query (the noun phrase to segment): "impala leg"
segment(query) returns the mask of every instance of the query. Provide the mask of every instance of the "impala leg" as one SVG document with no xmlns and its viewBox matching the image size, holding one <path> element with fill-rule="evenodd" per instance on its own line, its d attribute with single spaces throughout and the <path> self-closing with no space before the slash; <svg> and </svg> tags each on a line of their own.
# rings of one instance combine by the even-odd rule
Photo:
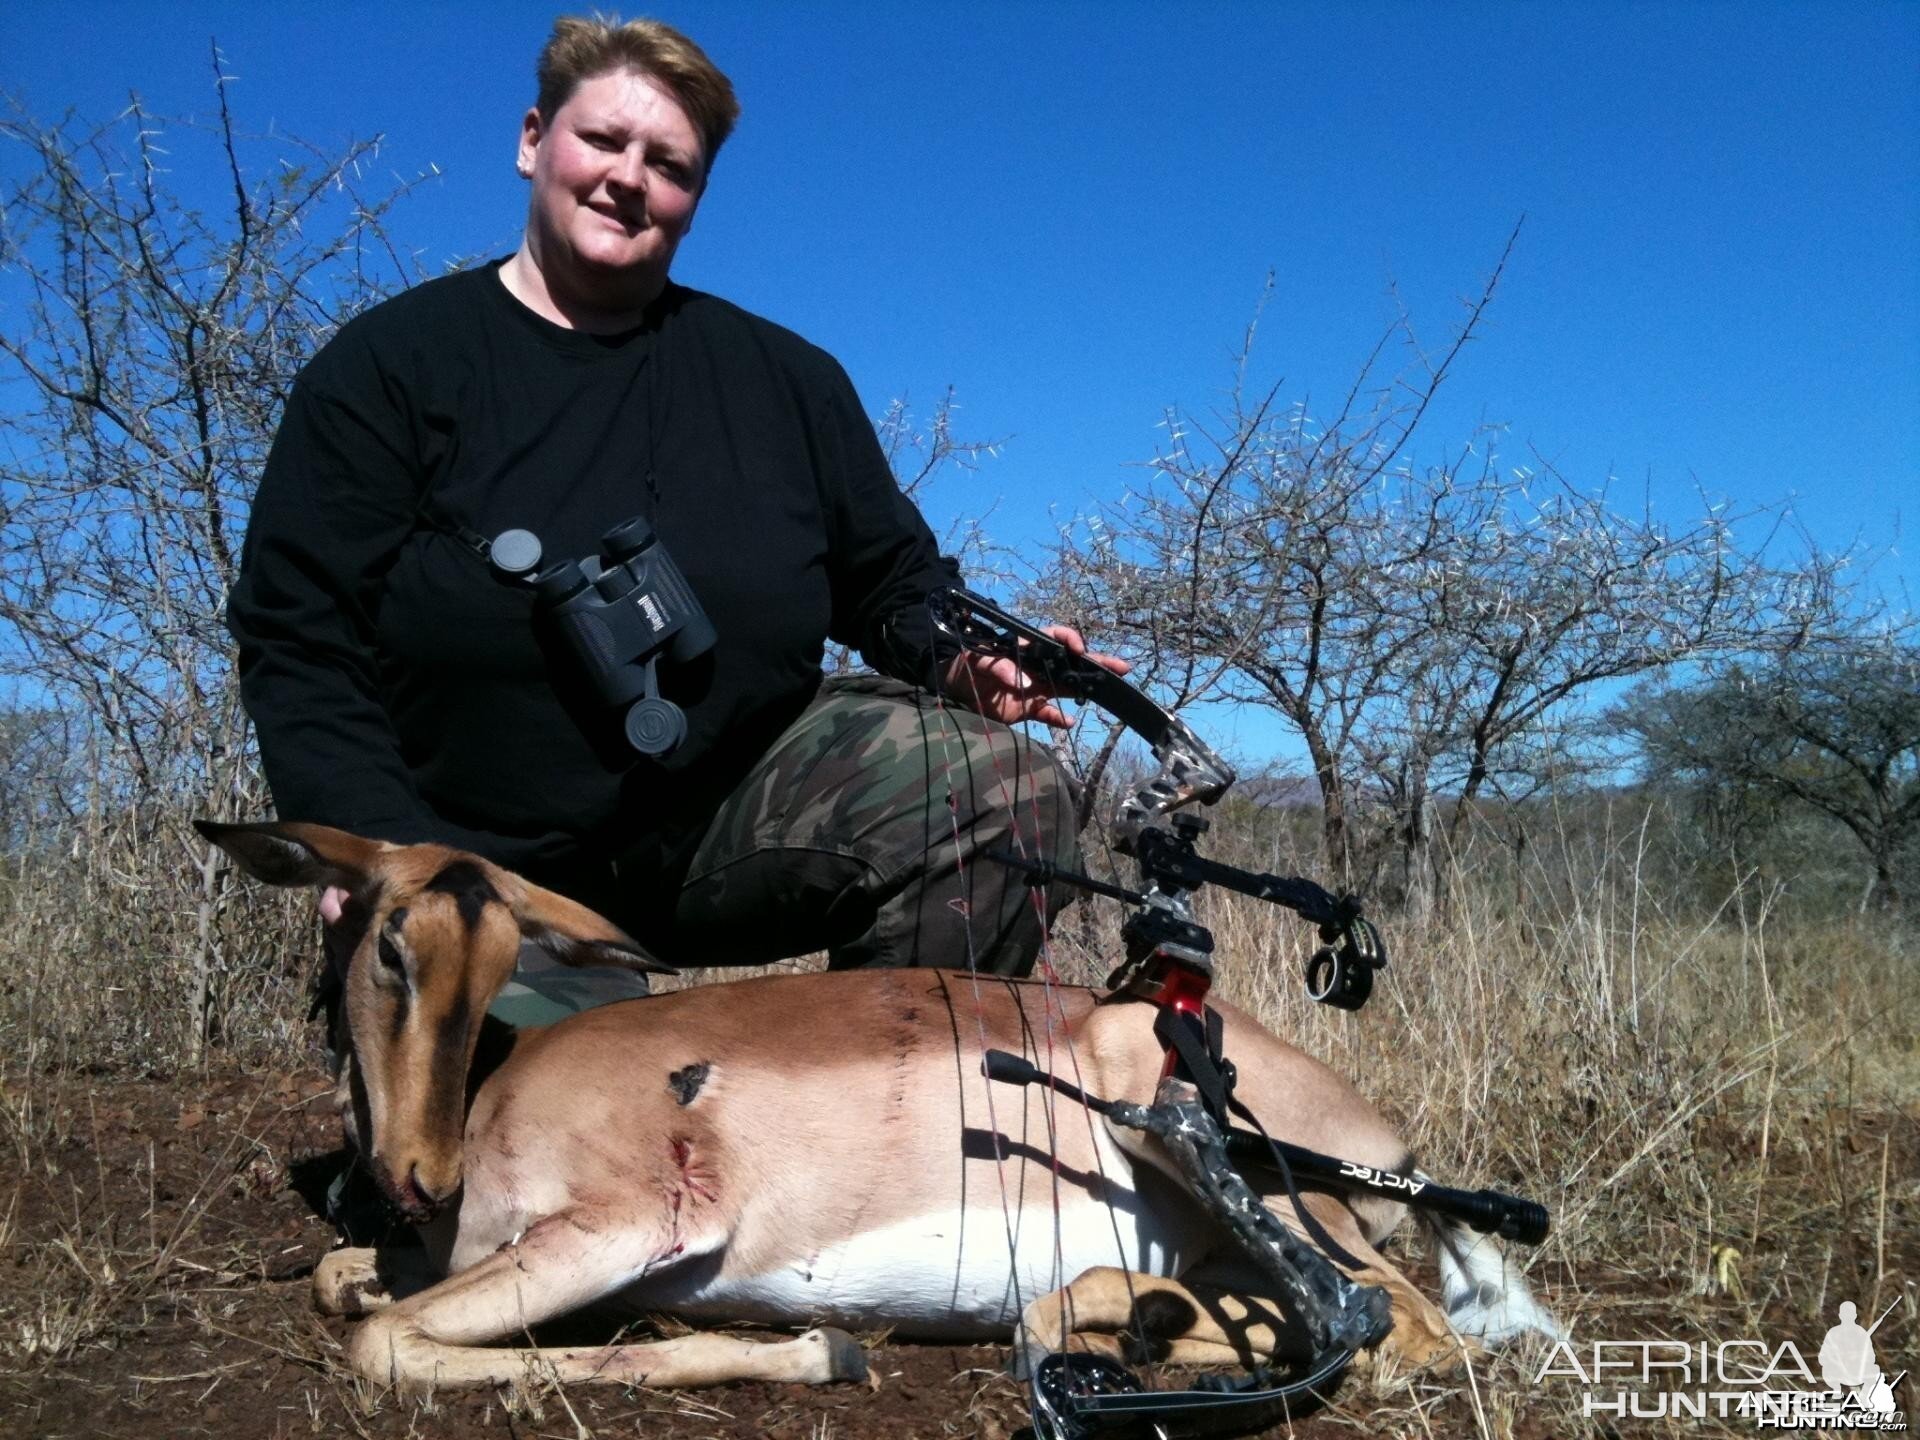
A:
<svg viewBox="0 0 1920 1440">
<path fill-rule="evenodd" d="M 1132 1273 L 1113 1267 L 1095 1267 L 1060 1290 L 1032 1301 L 1023 1312 L 1021 1331 L 1023 1357 L 1029 1367 L 1048 1352 L 1068 1349 L 1089 1351 L 1125 1360 L 1204 1365 L 1292 1363 L 1312 1358 L 1309 1337 L 1272 1298 L 1201 1278 L 1178 1280 Z"/>
<path fill-rule="evenodd" d="M 361 1317 L 429 1286 L 438 1275 L 422 1248 L 402 1247 L 380 1251 L 367 1247 L 350 1247 L 330 1252 L 317 1263 L 312 1280 L 314 1305 L 322 1315 Z"/>
<path fill-rule="evenodd" d="M 1066 1350 L 1090 1352 L 1128 1363 L 1147 1361 L 1177 1365 L 1242 1366 L 1303 1363 L 1312 1359 L 1310 1337 L 1273 1296 L 1248 1290 L 1245 1274 L 1217 1262 L 1177 1281 L 1105 1267 L 1088 1270 L 1068 1286 L 1033 1301 L 1023 1310 L 1018 1353 L 1025 1374 L 1046 1354 Z M 1372 1359 L 1392 1359 L 1411 1369 L 1445 1369 L 1465 1359 L 1469 1348 L 1450 1330 L 1441 1311 L 1359 1236 L 1357 1226 L 1335 1227 L 1324 1212 L 1315 1215 L 1362 1266 L 1347 1272 L 1355 1281 L 1385 1288 L 1392 1306 L 1393 1328 Z"/>
<path fill-rule="evenodd" d="M 1448 1368 L 1467 1357 L 1466 1345 L 1448 1324 L 1444 1314 L 1368 1241 L 1353 1210 L 1338 1197 L 1319 1192 L 1304 1194 L 1303 1201 L 1330 1236 L 1359 1264 L 1354 1268 L 1334 1263 L 1349 1279 L 1363 1286 L 1377 1286 L 1387 1294 L 1392 1327 L 1377 1348 L 1378 1357 L 1395 1357 L 1411 1369 Z M 1268 1277 L 1253 1277 L 1247 1264 L 1236 1259 L 1211 1261 L 1183 1278 L 1190 1284 L 1204 1283 L 1225 1293 L 1265 1299 L 1271 1287 Z M 1122 1150 L 1185 1184 L 1185 1177 L 1165 1149 L 1138 1131 L 1110 1123 L 1108 1130 Z M 1313 1244 L 1286 1194 L 1262 1193 L 1261 1198 L 1268 1210 L 1302 1243 Z M 1380 1217 L 1370 1205 L 1368 1214 L 1381 1223 L 1389 1217 Z M 1379 1223 L 1381 1234 L 1392 1226 Z"/>
<path fill-rule="evenodd" d="M 856 1340 L 841 1330 L 821 1327 L 788 1340 L 758 1341 L 711 1333 L 637 1344 L 543 1349 L 450 1346 L 403 1334 L 367 1335 L 368 1324 L 351 1346 L 355 1370 L 379 1381 L 412 1390 L 508 1383 L 532 1376 L 548 1376 L 562 1383 L 600 1382 L 665 1389 L 694 1388 L 746 1381 L 773 1381 L 812 1384 L 865 1380 L 868 1374 L 864 1353 Z"/>
<path fill-rule="evenodd" d="M 857 1343 L 840 1331 L 814 1330 L 788 1341 L 762 1342 L 721 1335 L 699 1335 L 650 1343 L 532 1350 L 486 1345 L 591 1303 L 692 1256 L 717 1248 L 723 1236 L 706 1237 L 705 1242 L 611 1222 L 605 1216 L 570 1210 L 543 1220 L 515 1242 L 423 1292 L 379 1311 L 357 1328 L 349 1348 L 354 1370 L 378 1382 L 414 1389 L 509 1382 L 542 1371 L 563 1382 L 601 1381 L 675 1389 L 753 1379 L 813 1383 L 866 1377 L 865 1359 Z"/>
<path fill-rule="evenodd" d="M 1339 1266 L 1356 1283 L 1380 1287 L 1388 1294 L 1392 1316 L 1392 1329 L 1375 1353 L 1376 1359 L 1395 1358 L 1411 1369 L 1450 1369 L 1468 1358 L 1469 1346 L 1450 1326 L 1443 1312 L 1368 1241 L 1352 1211 L 1337 1198 L 1324 1194 L 1307 1194 L 1302 1199 L 1334 1240 L 1361 1264 L 1357 1267 Z M 1290 1203 L 1283 1199 L 1271 1209 L 1297 1233 L 1304 1233 Z"/>
</svg>

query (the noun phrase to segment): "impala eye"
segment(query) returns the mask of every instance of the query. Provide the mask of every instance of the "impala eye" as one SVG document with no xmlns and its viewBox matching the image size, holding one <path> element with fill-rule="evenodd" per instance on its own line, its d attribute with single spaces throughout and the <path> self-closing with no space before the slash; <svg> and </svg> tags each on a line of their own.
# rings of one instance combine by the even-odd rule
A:
<svg viewBox="0 0 1920 1440">
<path fill-rule="evenodd" d="M 405 956 L 395 937 L 404 924 L 407 913 L 405 909 L 396 909 L 389 917 L 379 933 L 376 949 L 376 955 L 387 977 L 404 981 L 406 974 Z"/>
</svg>

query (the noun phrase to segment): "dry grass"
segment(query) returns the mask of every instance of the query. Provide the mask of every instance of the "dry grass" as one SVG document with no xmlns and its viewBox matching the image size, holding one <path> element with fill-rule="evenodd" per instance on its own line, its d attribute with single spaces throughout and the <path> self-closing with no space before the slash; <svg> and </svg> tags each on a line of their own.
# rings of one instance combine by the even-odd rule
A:
<svg viewBox="0 0 1920 1440">
<path fill-rule="evenodd" d="M 1203 919 L 1217 934 L 1223 994 L 1360 1084 L 1397 1121 L 1425 1169 L 1448 1183 L 1499 1187 L 1548 1204 L 1556 1231 L 1528 1260 L 1534 1282 L 1578 1339 L 1795 1340 L 1810 1358 L 1843 1298 L 1872 1316 L 1899 1300 L 1887 1331 L 1909 1355 L 1920 1321 L 1920 1011 L 1915 933 L 1883 918 L 1796 918 L 1779 887 L 1740 886 L 1707 915 L 1678 913 L 1645 883 L 1645 829 L 1599 825 L 1593 835 L 1536 848 L 1522 865 L 1495 851 L 1461 857 L 1446 917 L 1416 927 L 1384 917 L 1393 963 L 1358 1016 L 1312 1004 L 1300 979 L 1315 936 L 1266 907 L 1215 891 L 1203 897 Z M 1525 1416 L 1556 1434 L 1607 1433 L 1579 1415 L 1577 1391 L 1533 1387 L 1537 1350 L 1495 1360 L 1474 1405 L 1476 1429 L 1511 1435 L 1508 1416 Z M 1117 946 L 1111 915 L 1096 925 L 1097 944 L 1060 944 L 1056 965 L 1074 978 L 1098 979 Z M 1230 830 L 1213 835 L 1213 852 L 1253 867 L 1291 869 Z M 1417 1406 L 1385 1433 L 1423 1434 Z"/>
<path fill-rule="evenodd" d="M 1535 1282 L 1579 1338 L 1792 1339 L 1810 1354 L 1841 1298 L 1872 1314 L 1901 1301 L 1887 1327 L 1898 1354 L 1920 1333 L 1920 1052 L 1912 932 L 1890 924 L 1796 918 L 1776 891 L 1738 889 L 1715 914 L 1689 916 L 1656 902 L 1631 829 L 1622 840 L 1552 846 L 1528 866 L 1464 862 L 1445 918 L 1417 928 L 1387 921 L 1394 964 L 1361 1016 L 1313 1007 L 1298 982 L 1312 934 L 1275 912 L 1219 894 L 1206 897 L 1226 995 L 1357 1081 L 1402 1124 L 1426 1169 L 1451 1183 L 1497 1185 L 1547 1202 L 1557 1230 L 1531 1260 Z M 182 1076 L 184 902 L 111 851 L 17 870 L 0 889 L 0 1043 L 12 1058 L 0 1087 L 0 1254 L 0 1368 L 22 1383 L 130 1354 L 119 1383 L 135 1408 L 190 1381 L 219 1392 L 271 1358 L 296 1369 L 303 1417 L 280 1407 L 286 1433 L 438 1433 L 481 1414 L 413 1410 L 356 1384 L 341 1371 L 337 1339 L 306 1312 L 303 1282 L 277 1274 L 274 1242 L 210 1222 L 237 1198 L 284 1192 L 284 1120 L 321 1090 L 308 1049 L 298 955 L 309 932 L 298 905 L 223 899 L 223 1073 L 260 1077 L 219 1112 L 220 1140 L 197 1151 L 197 1174 L 170 1173 L 165 1155 L 115 1156 L 97 1134 L 136 1076 L 174 1077 L 170 1097 L 189 1123 L 200 1083 Z M 1411 1436 L 1601 1434 L 1566 1382 L 1531 1383 L 1539 1352 L 1522 1350 L 1452 1379 L 1370 1374 L 1312 1428 Z M 531 1384 L 485 1402 L 486 1413 L 545 1434 L 630 1433 L 639 1416 L 673 1434 L 734 1433 L 725 1395 L 610 1406 Z M 1070 978 L 1101 978 L 1113 954 L 1110 915 L 1097 915 L 1055 946 L 1055 965 Z M 794 1433 L 861 1434 L 849 1411 L 790 1416 Z M 154 1333 L 205 1337 L 163 1365 L 133 1351 Z M 978 1380 L 941 1403 L 945 1420 L 983 1408 Z M 244 1309 L 249 1285 L 277 1296 L 267 1321 Z M 1213 850 L 1230 858 L 1253 842 L 1224 833 Z"/>
<path fill-rule="evenodd" d="M 284 1066 L 305 1053 L 307 988 L 319 933 L 310 898 L 245 883 L 222 868 L 204 888 L 201 865 L 206 849 L 181 814 L 103 814 L 85 819 L 58 844 L 30 847 L 0 867 L 0 1036 L 13 1060 L 0 1074 L 70 1073 L 81 1070 L 170 1071 L 190 1064 L 199 1023 L 190 1002 L 203 958 L 210 985 L 205 1023 L 212 1057 L 227 1065 Z"/>
</svg>

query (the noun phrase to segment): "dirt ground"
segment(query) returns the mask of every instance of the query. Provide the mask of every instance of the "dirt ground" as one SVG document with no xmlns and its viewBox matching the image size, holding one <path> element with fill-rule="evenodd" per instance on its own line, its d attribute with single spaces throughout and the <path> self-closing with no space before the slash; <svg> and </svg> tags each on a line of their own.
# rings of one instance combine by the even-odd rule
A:
<svg viewBox="0 0 1920 1440">
<path fill-rule="evenodd" d="M 341 1357 L 348 1322 L 320 1320 L 310 1308 L 309 1277 L 333 1236 L 314 1208 L 340 1158 L 325 1081 L 316 1074 L 256 1074 L 168 1081 L 76 1077 L 3 1092 L 13 1182 L 0 1221 L 0 1436 L 65 1437 L 518 1436 L 801 1437 L 1010 1437 L 1026 1426 L 1025 1393 L 1004 1374 L 1005 1350 L 869 1342 L 879 1388 L 752 1385 L 679 1393 L 541 1385 L 439 1396 L 425 1405 L 378 1392 L 347 1375 Z M 1551 1413 L 1532 1413 L 1525 1366 L 1534 1356 L 1501 1358 L 1472 1378 L 1355 1377 L 1326 1412 L 1273 1434 L 1533 1437 L 1569 1433 Z M 1628 1313 L 1635 1300 L 1608 1301 L 1603 1273 L 1578 1276 L 1584 1307 Z M 1552 1304 L 1573 1277 L 1540 1277 Z M 1431 1285 L 1432 1273 L 1414 1264 L 1415 1280 Z"/>
</svg>

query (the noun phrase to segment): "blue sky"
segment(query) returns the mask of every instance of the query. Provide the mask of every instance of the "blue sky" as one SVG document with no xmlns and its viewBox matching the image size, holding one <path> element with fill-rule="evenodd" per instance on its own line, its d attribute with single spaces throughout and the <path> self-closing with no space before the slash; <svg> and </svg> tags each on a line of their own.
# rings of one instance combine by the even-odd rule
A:
<svg viewBox="0 0 1920 1440">
<path fill-rule="evenodd" d="M 745 109 L 675 273 L 801 331 L 842 358 L 872 409 L 901 392 L 924 404 L 956 386 L 966 434 L 1007 440 L 1003 455 L 932 508 L 996 506 L 994 529 L 1024 539 L 1136 477 L 1166 405 L 1206 410 L 1231 381 L 1230 357 L 1271 269 L 1278 287 L 1262 327 L 1254 378 L 1333 402 L 1393 312 L 1392 286 L 1433 339 L 1456 319 L 1523 213 L 1527 224 L 1490 319 L 1425 428 L 1420 458 L 1440 459 L 1484 419 L 1510 422 L 1509 454 L 1536 447 L 1580 485 L 1619 475 L 1629 497 L 1678 518 L 1700 488 L 1748 504 L 1788 498 L 1821 544 L 1888 547 L 1875 582 L 1920 590 L 1909 541 L 1920 463 L 1920 9 L 1912 4 L 1118 5 L 676 5 L 656 12 L 692 33 L 733 77 Z M 12 4 L 0 8 L 0 84 L 38 113 L 108 114 L 136 89 L 162 113 L 209 109 L 208 37 L 227 53 L 241 121 L 331 144 L 380 132 L 394 172 L 441 171 L 400 217 L 399 235 L 429 258 L 512 249 L 525 203 L 511 151 L 552 7 L 542 4 Z"/>
</svg>

